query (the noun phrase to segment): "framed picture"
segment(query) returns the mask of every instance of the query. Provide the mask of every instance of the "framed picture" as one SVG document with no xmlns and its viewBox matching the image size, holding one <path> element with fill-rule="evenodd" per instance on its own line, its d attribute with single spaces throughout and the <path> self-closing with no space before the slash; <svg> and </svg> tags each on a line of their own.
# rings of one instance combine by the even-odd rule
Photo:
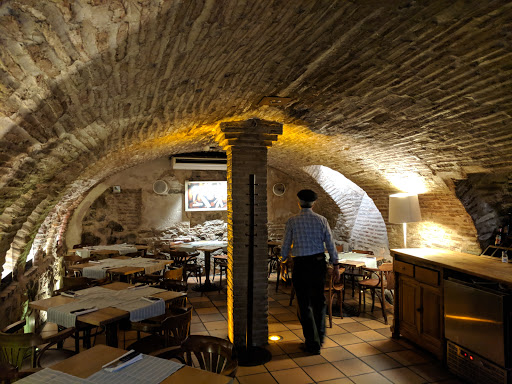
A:
<svg viewBox="0 0 512 384">
<path fill-rule="evenodd" d="M 227 181 L 185 181 L 185 211 L 218 211 L 227 210 Z"/>
</svg>

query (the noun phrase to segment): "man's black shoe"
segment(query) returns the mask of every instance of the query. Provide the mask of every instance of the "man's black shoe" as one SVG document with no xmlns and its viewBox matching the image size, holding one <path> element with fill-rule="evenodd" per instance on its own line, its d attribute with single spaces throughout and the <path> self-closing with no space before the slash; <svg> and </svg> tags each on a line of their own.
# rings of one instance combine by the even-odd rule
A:
<svg viewBox="0 0 512 384">
<path fill-rule="evenodd" d="M 320 349 L 313 349 L 307 348 L 305 344 L 303 343 L 301 343 L 299 347 L 301 350 L 309 354 L 314 355 L 320 355 L 321 353 Z"/>
</svg>

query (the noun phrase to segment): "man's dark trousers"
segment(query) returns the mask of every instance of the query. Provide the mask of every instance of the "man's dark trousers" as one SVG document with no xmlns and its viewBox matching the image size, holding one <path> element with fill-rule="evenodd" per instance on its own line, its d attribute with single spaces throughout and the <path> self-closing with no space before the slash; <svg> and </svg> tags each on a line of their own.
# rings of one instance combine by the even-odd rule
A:
<svg viewBox="0 0 512 384">
<path fill-rule="evenodd" d="M 324 290 L 326 271 L 326 264 L 324 253 L 310 256 L 301 256 L 293 258 L 294 263 L 292 279 L 298 302 L 300 318 L 305 339 L 305 346 L 308 351 L 313 352 L 318 352 L 323 342 L 325 331 L 325 324 L 326 308 Z"/>
</svg>

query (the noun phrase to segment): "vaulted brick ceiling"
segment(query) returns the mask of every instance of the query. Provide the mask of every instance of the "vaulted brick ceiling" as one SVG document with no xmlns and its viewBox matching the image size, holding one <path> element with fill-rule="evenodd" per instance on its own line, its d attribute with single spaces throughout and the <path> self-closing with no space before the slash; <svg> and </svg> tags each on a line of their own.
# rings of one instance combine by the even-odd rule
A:
<svg viewBox="0 0 512 384">
<path fill-rule="evenodd" d="M 302 165 L 319 164 L 335 169 L 366 190 L 371 197 L 399 190 L 396 180 L 402 176 L 419 176 L 428 192 L 449 193 L 450 179 L 463 179 L 469 173 L 510 171 L 512 167 L 512 4 L 508 1 L 327 1 L 297 0 L 221 1 L 7 0 L 0 4 L 0 223 L 2 232 L 0 251 L 5 252 L 19 229 L 35 211 L 40 219 L 60 200 L 71 202 L 100 179 L 121 169 L 163 155 L 200 150 L 206 145 L 214 145 L 218 122 L 256 117 L 285 123 L 284 134 L 269 152 L 269 164 L 292 173 Z M 291 97 L 291 102 L 284 107 L 258 106 L 261 97 L 271 95 Z"/>
</svg>

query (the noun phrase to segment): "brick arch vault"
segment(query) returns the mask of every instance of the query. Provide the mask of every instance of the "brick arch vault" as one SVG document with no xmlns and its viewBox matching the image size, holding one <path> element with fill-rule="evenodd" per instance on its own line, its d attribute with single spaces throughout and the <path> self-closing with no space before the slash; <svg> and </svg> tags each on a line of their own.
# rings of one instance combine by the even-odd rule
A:
<svg viewBox="0 0 512 384">
<path fill-rule="evenodd" d="M 340 173 L 328 167 L 319 165 L 305 166 L 304 171 L 314 178 L 317 182 L 333 200 L 340 209 L 335 226 L 332 230 L 338 244 L 346 244 L 352 249 L 363 249 L 372 250 L 375 255 L 380 255 L 384 256 L 389 255 L 389 244 L 386 227 L 384 220 L 381 213 L 373 201 L 364 190 L 348 179 Z"/>
</svg>

